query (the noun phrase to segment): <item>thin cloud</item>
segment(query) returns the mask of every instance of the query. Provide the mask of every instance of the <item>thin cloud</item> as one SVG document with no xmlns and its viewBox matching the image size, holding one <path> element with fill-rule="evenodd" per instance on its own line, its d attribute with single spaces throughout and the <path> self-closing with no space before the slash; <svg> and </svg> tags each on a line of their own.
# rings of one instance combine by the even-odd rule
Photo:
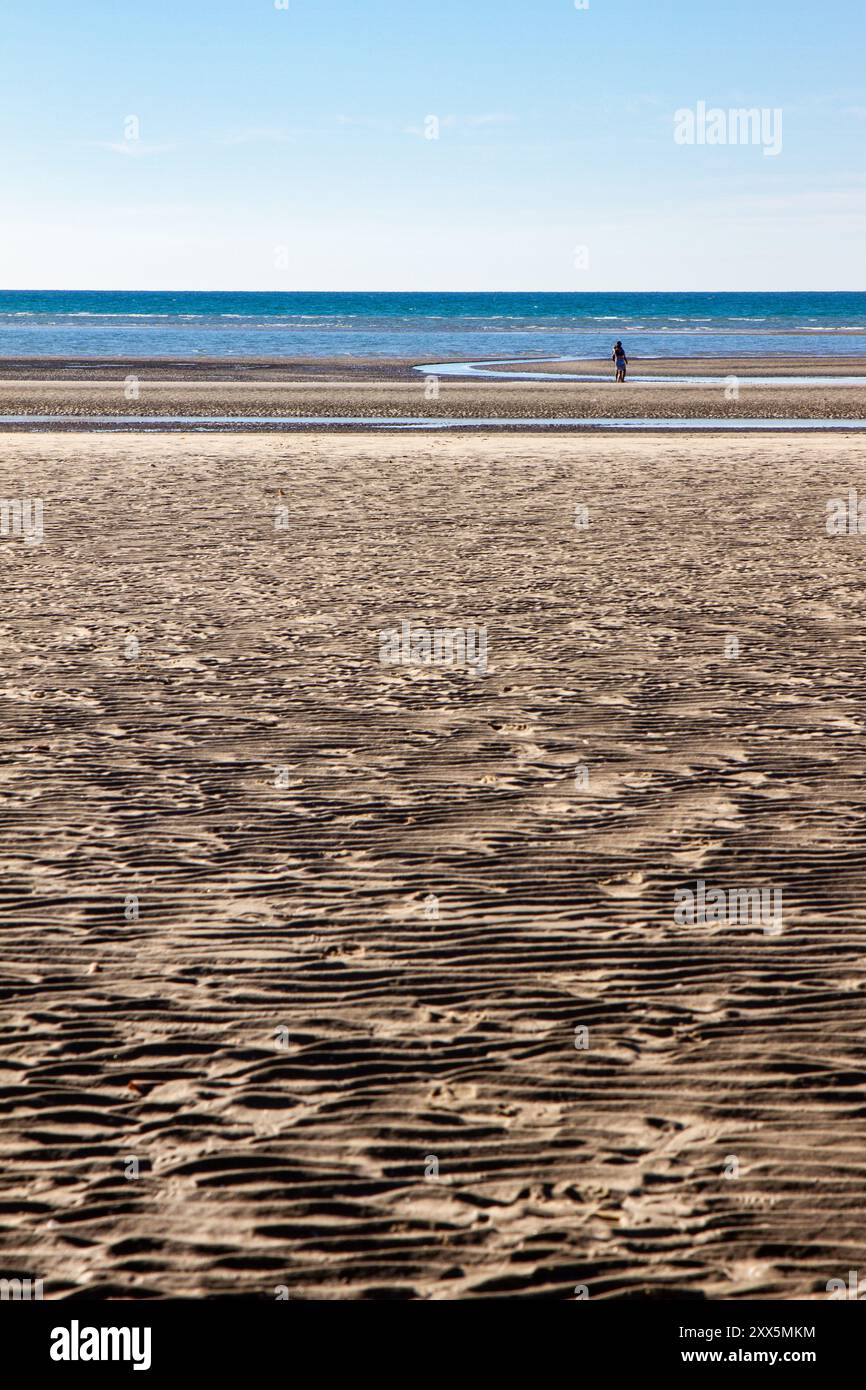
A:
<svg viewBox="0 0 866 1390">
<path fill-rule="evenodd" d="M 511 114 L 499 112 L 494 112 L 462 118 L 464 123 L 469 126 L 502 125 L 518 123 L 518 117 Z"/>
<path fill-rule="evenodd" d="M 226 146 L 237 146 L 252 143 L 292 143 L 296 138 L 293 133 L 282 128 L 270 127 L 250 127 L 229 134 L 220 142 Z"/>
<path fill-rule="evenodd" d="M 93 147 L 129 158 L 144 158 L 174 151 L 176 146 L 170 143 L 162 144 L 149 143 L 138 139 L 116 141 L 101 141 L 89 142 Z"/>
<path fill-rule="evenodd" d="M 517 124 L 519 118 L 512 114 L 501 112 L 492 112 L 462 116 L 450 114 L 438 118 L 439 129 L 452 128 L 469 128 L 488 127 Z M 429 138 L 426 125 L 411 125 L 403 128 L 403 133 L 418 138 Z M 437 113 L 429 113 L 425 120 L 432 118 Z"/>
<path fill-rule="evenodd" d="M 336 124 L 347 127 L 382 130 L 388 130 L 393 128 L 387 121 L 377 118 L 354 116 L 348 116 L 344 114 L 339 114 L 334 117 Z"/>
<path fill-rule="evenodd" d="M 430 139 L 427 122 L 434 120 L 438 122 L 437 130 L 455 127 L 458 123 L 458 118 L 452 115 L 448 115 L 440 117 L 434 113 L 430 113 L 425 118 L 425 124 L 408 126 L 403 128 L 403 133 L 418 138 Z"/>
</svg>

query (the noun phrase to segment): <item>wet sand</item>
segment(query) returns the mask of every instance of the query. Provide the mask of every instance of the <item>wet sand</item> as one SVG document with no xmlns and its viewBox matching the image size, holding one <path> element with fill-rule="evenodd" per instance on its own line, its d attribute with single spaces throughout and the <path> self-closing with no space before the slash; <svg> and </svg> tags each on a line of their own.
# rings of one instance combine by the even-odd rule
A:
<svg viewBox="0 0 866 1390">
<path fill-rule="evenodd" d="M 757 359 L 632 360 L 632 373 L 643 375 L 718 375 L 718 386 L 615 385 L 606 362 L 543 363 L 544 371 L 592 371 L 605 378 L 597 382 L 439 379 L 433 389 L 410 361 L 363 361 L 235 362 L 228 361 L 158 362 L 0 361 L 0 415 L 50 413 L 65 421 L 96 414 L 142 416 L 187 415 L 368 416 L 532 419 L 543 418 L 817 418 L 866 419 L 866 365 L 863 358 L 816 358 Z M 752 386 L 750 376 L 821 375 L 863 375 L 863 386 Z M 532 370 L 532 363 L 514 363 L 507 371 Z M 737 377 L 735 396 L 728 380 Z"/>
<path fill-rule="evenodd" d="M 0 438 L 0 496 L 44 499 L 44 543 L 0 539 L 5 756 L 1 762 L 3 1059 L 0 1068 L 0 1273 L 44 1279 L 46 1297 L 245 1294 L 315 1298 L 571 1297 L 584 1284 L 591 1297 L 826 1298 L 826 1281 L 864 1267 L 862 1156 L 866 1086 L 863 736 L 866 729 L 863 537 L 827 537 L 826 500 L 866 486 L 864 443 L 854 436 L 617 438 L 16 434 Z M 401 622 L 487 626 L 489 671 L 379 664 L 379 631 Z M 675 924 L 674 891 L 700 878 L 725 889 L 772 884 L 784 893 L 784 927 Z"/>
</svg>

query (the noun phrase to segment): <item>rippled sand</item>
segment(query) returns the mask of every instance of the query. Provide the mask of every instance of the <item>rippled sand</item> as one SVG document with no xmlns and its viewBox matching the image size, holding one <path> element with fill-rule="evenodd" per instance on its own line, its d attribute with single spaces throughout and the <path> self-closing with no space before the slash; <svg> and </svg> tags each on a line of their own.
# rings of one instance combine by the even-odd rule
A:
<svg viewBox="0 0 866 1390">
<path fill-rule="evenodd" d="M 749 358 L 632 361 L 633 375 L 717 377 L 711 385 L 644 384 L 630 380 L 618 387 L 612 380 L 610 364 L 597 361 L 511 364 L 515 380 L 437 378 L 434 385 L 408 361 L 309 360 L 293 362 L 205 360 L 199 362 L 119 361 L 0 361 L 0 415 L 51 414 L 71 425 L 86 416 L 248 415 L 381 417 L 386 415 L 463 418 L 610 418 L 629 417 L 866 419 L 866 378 L 863 358 L 777 357 L 769 360 Z M 517 374 L 528 369 L 552 373 L 587 372 L 599 375 L 598 381 L 519 380 Z M 752 379 L 770 375 L 783 381 L 791 375 L 823 377 L 821 385 L 754 385 Z M 862 377 L 862 385 L 826 384 L 835 377 Z"/>
<path fill-rule="evenodd" d="M 0 764 L 3 1061 L 0 1070 L 0 1274 L 44 1278 L 46 1295 L 148 1296 L 235 1293 L 321 1298 L 465 1298 L 504 1292 L 544 1297 L 648 1295 L 825 1298 L 826 1281 L 863 1266 L 863 1125 L 866 1112 L 864 822 L 865 537 L 827 537 L 826 500 L 866 486 L 863 442 L 854 437 L 720 438 L 86 436 L 41 434 L 0 438 L 0 496 L 44 499 L 45 542 L 0 541 L 5 756 Z M 378 632 L 405 619 L 432 626 L 485 625 L 489 671 L 380 665 Z M 724 889 L 772 884 L 784 893 L 784 928 L 675 925 L 674 890 L 701 878 Z"/>
</svg>

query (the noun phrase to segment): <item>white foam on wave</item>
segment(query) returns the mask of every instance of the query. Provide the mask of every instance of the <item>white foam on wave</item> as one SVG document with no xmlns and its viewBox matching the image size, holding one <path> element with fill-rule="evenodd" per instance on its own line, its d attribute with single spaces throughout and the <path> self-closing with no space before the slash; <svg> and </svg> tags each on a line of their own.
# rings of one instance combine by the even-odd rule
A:
<svg viewBox="0 0 866 1390">
<path fill-rule="evenodd" d="M 724 388 L 735 378 L 741 391 L 750 387 L 819 386 L 866 386 L 866 361 L 863 376 L 742 376 L 732 372 L 717 376 L 629 375 L 626 383 L 631 386 L 668 387 L 684 386 Z M 574 381 L 599 384 L 614 384 L 610 370 L 605 374 L 560 372 L 499 370 L 506 362 L 516 367 L 524 364 L 518 359 L 497 359 L 484 362 L 465 362 L 416 365 L 414 370 L 428 376 L 465 377 L 520 381 L 527 380 L 540 380 L 558 382 Z M 526 364 L 537 362 L 569 362 L 570 357 L 525 359 Z"/>
</svg>

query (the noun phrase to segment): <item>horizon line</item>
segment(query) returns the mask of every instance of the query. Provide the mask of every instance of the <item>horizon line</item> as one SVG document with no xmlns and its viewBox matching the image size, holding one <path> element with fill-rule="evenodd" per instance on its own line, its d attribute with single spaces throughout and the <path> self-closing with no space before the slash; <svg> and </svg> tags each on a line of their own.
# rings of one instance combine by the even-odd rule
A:
<svg viewBox="0 0 866 1390">
<path fill-rule="evenodd" d="M 154 289 L 127 287 L 96 288 L 92 287 L 0 287 L 0 294 L 56 293 L 61 294 L 89 293 L 96 294 L 220 294 L 405 294 L 428 295 L 456 294 L 467 295 L 513 294 L 624 295 L 647 294 L 717 295 L 722 294 L 784 295 L 791 294 L 866 294 L 866 288 L 838 287 L 831 289 L 811 289 L 800 287 L 781 289 L 655 289 L 651 290 L 629 289 L 495 289 L 470 290 L 460 289 L 320 289 L 232 289 L 223 287 L 195 288 L 166 288 Z"/>
</svg>

